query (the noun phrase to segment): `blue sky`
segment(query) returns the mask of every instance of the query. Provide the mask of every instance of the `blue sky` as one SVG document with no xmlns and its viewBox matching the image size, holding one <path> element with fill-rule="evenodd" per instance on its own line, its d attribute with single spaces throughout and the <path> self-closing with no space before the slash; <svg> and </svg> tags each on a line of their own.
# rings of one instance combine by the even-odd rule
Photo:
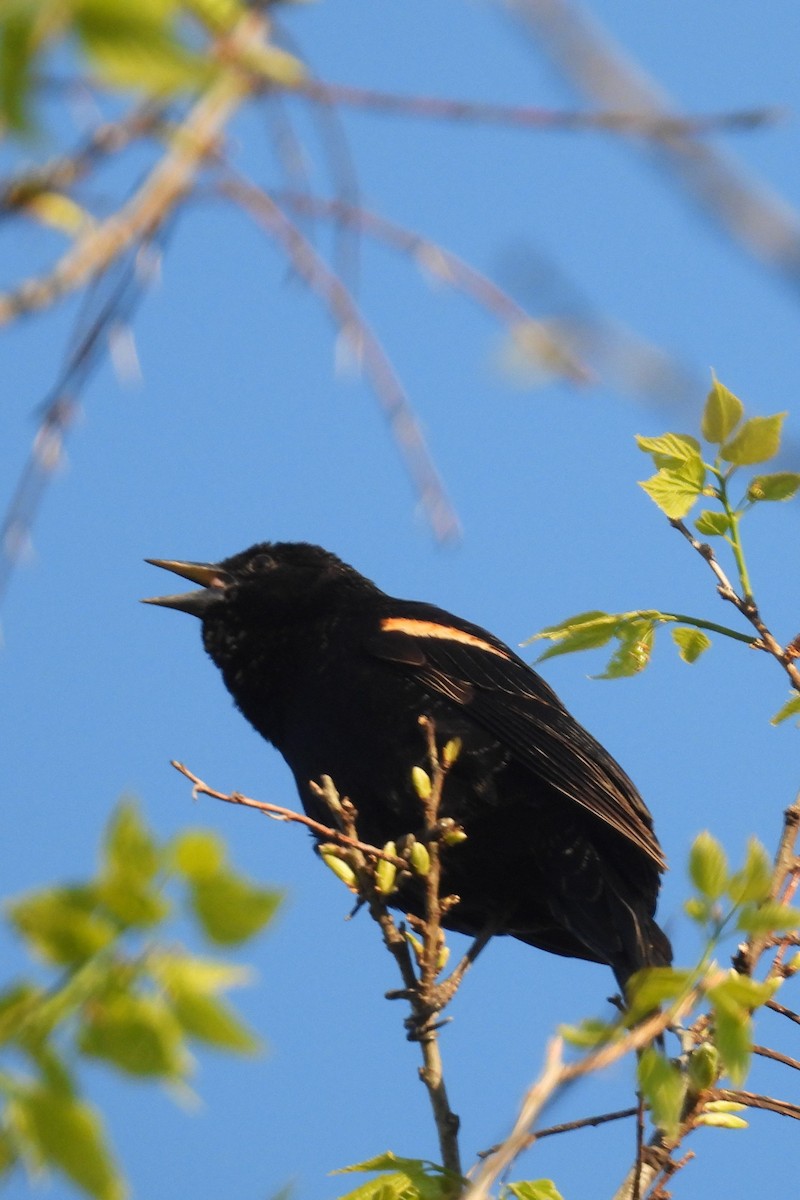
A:
<svg viewBox="0 0 800 1200">
<path fill-rule="evenodd" d="M 259 981 L 237 999 L 270 1046 L 264 1058 L 244 1063 L 202 1055 L 196 1083 L 204 1105 L 189 1115 L 164 1094 L 87 1072 L 137 1196 L 212 1197 L 262 1200 L 290 1181 L 301 1200 L 332 1200 L 348 1187 L 326 1172 L 383 1151 L 437 1157 L 414 1048 L 403 1041 L 400 1010 L 382 999 L 394 971 L 365 915 L 347 925 L 348 894 L 315 862 L 303 834 L 206 800 L 196 804 L 168 761 L 179 757 L 211 784 L 287 804 L 295 801 L 285 766 L 235 712 L 189 618 L 136 603 L 164 586 L 144 556 L 215 560 L 260 540 L 312 540 L 333 549 L 391 593 L 433 601 L 487 627 L 513 645 L 572 612 L 659 607 L 733 624 L 702 565 L 635 483 L 651 472 L 632 435 L 696 429 L 712 366 L 755 414 L 789 409 L 788 431 L 797 442 L 798 292 L 733 245 L 665 178 L 641 144 L 594 132 L 537 132 L 343 113 L 363 205 L 454 250 L 545 317 L 569 295 L 672 356 L 691 383 L 671 404 L 628 394 L 607 378 L 580 389 L 556 382 L 525 389 L 501 371 L 503 337 L 496 321 L 392 252 L 363 241 L 359 299 L 407 388 L 464 530 L 460 543 L 442 548 L 430 535 L 373 394 L 358 376 L 335 371 L 336 336 L 325 313 L 254 224 L 210 195 L 194 202 L 172 232 L 159 284 L 146 296 L 134 324 L 143 383 L 125 388 L 105 365 L 88 387 L 65 467 L 52 483 L 34 533 L 34 556 L 16 572 L 4 609 L 3 893 L 88 873 L 106 816 L 121 793 L 134 792 L 162 835 L 193 822 L 220 830 L 242 869 L 289 894 L 278 922 L 253 951 Z M 682 962 L 697 954 L 697 938 L 681 914 L 687 849 L 698 830 L 711 827 L 736 859 L 753 832 L 772 848 L 797 784 L 795 729 L 768 725 L 788 692 L 777 666 L 730 643 L 688 668 L 664 639 L 648 672 L 625 683 L 590 682 L 605 662 L 599 656 L 556 659 L 542 670 L 572 711 L 619 759 L 646 797 L 671 864 L 659 910 Z M 454 1 L 367 6 L 343 0 L 290 9 L 283 21 L 322 79 L 390 90 L 570 109 L 582 104 L 500 6 Z M 786 116 L 765 129 L 715 139 L 791 205 L 799 202 L 797 16 L 746 0 L 720 5 L 599 2 L 591 9 L 688 113 L 777 105 Z M 503 1136 L 556 1024 L 602 1011 L 611 973 L 500 942 L 490 947 L 458 997 L 442 1044 L 453 1107 L 462 1115 L 465 1161 Z M 56 379 L 76 310 L 71 304 L 3 331 L 0 348 L 4 417 L 0 454 L 4 494 L 9 497 L 30 447 L 34 411 Z M 780 1119 L 753 1114 L 751 1135 L 702 1130 L 692 1140 L 697 1157 L 675 1184 L 675 1196 L 749 1195 L 784 1177 Z M 612 1195 L 632 1154 L 633 1130 L 622 1124 L 546 1140 L 517 1165 L 516 1178 L 552 1175 L 566 1198 Z M 745 530 L 757 597 L 778 637 L 796 634 L 796 505 L 756 511 Z M 547 1116 L 556 1122 L 629 1104 L 631 1068 L 626 1064 L 560 1099 Z M 264 186 L 283 186 L 263 115 L 250 114 L 233 129 L 237 159 Z M 59 247 L 55 237 L 4 228 L 0 261 L 2 286 L 40 268 Z M 296 117 L 321 192 L 330 189 L 319 132 L 299 108 Z M 749 1086 L 792 1098 L 791 1071 L 757 1069 Z M 771 1018 L 758 1038 L 793 1055 L 792 1034 Z M 541 286 L 528 264 L 545 258 L 568 284 Z M 67 1186 L 55 1182 L 45 1194 L 67 1200 Z"/>
</svg>

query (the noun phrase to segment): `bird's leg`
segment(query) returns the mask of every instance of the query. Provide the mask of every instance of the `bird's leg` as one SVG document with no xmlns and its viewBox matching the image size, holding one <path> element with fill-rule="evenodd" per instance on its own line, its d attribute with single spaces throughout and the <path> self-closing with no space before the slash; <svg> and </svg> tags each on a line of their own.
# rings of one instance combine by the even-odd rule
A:
<svg viewBox="0 0 800 1200">
<path fill-rule="evenodd" d="M 436 1011 L 440 1011 L 448 1005 L 455 995 L 466 973 L 496 932 L 498 925 L 497 920 L 487 923 L 472 943 L 457 965 L 445 980 L 436 985 L 435 992 Z"/>
</svg>

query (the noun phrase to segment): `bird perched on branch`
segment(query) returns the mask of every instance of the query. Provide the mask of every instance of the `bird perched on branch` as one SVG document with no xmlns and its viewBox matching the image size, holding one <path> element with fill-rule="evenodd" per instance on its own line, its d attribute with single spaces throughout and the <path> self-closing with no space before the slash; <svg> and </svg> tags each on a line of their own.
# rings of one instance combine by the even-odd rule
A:
<svg viewBox="0 0 800 1200">
<path fill-rule="evenodd" d="M 481 628 L 429 604 L 392 598 L 329 551 L 306 543 L 262 543 L 217 564 L 147 560 L 202 586 L 197 590 L 147 601 L 200 617 L 204 644 L 243 715 L 286 758 L 307 815 L 329 825 L 330 813 L 310 785 L 327 774 L 357 808 L 359 838 L 379 847 L 420 828 L 421 807 L 412 783 L 412 767 L 428 767 L 428 749 L 419 716 L 432 719 L 439 744 L 458 737 L 462 748 L 445 781 L 440 813 L 462 825 L 467 840 L 443 852 L 443 888 L 461 899 L 446 915 L 445 926 L 470 935 L 505 934 L 553 953 L 609 964 L 622 988 L 634 970 L 671 962 L 670 942 L 653 919 L 663 859 L 649 812 L 629 778 L 597 741 L 569 714 L 549 686 L 505 644 Z M 389 903 L 421 916 L 419 896 L 406 881 Z"/>
</svg>

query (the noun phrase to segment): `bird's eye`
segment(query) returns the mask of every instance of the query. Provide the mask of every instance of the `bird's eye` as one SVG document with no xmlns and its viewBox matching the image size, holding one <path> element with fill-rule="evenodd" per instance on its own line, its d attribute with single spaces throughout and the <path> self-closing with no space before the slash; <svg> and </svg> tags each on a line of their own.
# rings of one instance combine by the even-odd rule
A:
<svg viewBox="0 0 800 1200">
<path fill-rule="evenodd" d="M 258 572 L 269 570 L 276 565 L 276 561 L 271 555 L 264 553 L 260 553 L 253 558 L 250 565 L 252 570 Z"/>
</svg>

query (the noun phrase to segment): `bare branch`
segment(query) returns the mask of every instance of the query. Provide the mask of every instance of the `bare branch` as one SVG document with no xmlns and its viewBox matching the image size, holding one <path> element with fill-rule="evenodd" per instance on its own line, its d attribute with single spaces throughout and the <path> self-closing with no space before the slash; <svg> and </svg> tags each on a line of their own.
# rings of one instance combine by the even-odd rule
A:
<svg viewBox="0 0 800 1200">
<path fill-rule="evenodd" d="M 794 689 L 800 692 L 800 670 L 797 665 L 795 653 L 788 647 L 782 647 L 766 626 L 753 599 L 739 596 L 715 556 L 712 547 L 696 538 L 681 519 L 670 518 L 670 524 L 683 535 L 709 566 L 718 581 L 717 591 L 721 598 L 733 604 L 742 615 L 754 626 L 759 636 L 758 640 L 752 643 L 755 648 L 767 651 L 777 660 L 787 673 Z"/>
<path fill-rule="evenodd" d="M 151 236 L 160 227 L 187 192 L 207 157 L 215 151 L 221 130 L 254 88 L 250 76 L 230 64 L 199 98 L 174 132 L 166 152 L 130 199 L 109 218 L 85 230 L 47 276 L 29 279 L 15 291 L 0 296 L 0 326 L 21 315 L 45 308 L 99 275 L 126 249 L 141 239 Z M 231 42 L 242 49 L 262 46 L 266 24 L 262 16 L 249 11 L 237 24 L 230 36 Z"/>
<path fill-rule="evenodd" d="M 727 113 L 696 116 L 660 115 L 629 111 L 582 112 L 553 110 L 535 106 L 517 106 L 420 95 L 404 95 L 313 80 L 305 83 L 298 89 L 311 99 L 326 105 L 344 106 L 416 118 L 497 124 L 507 127 L 535 128 L 543 130 L 585 129 L 619 132 L 657 139 L 679 135 L 692 136 L 734 129 L 752 129 L 773 122 L 778 114 L 774 109 L 753 109 Z"/>
<path fill-rule="evenodd" d="M 382 850 L 343 833 L 341 829 L 325 825 L 291 809 L 254 799 L 237 792 L 225 793 L 211 787 L 204 782 L 182 763 L 172 759 L 171 765 L 193 784 L 192 796 L 205 795 L 223 802 L 254 809 L 275 820 L 303 825 L 322 840 L 334 842 L 358 851 L 368 857 L 389 861 L 399 868 L 406 869 L 406 862 Z"/>
<path fill-rule="evenodd" d="M 246 210 L 270 233 L 284 250 L 300 276 L 324 301 L 341 333 L 348 341 L 364 367 L 389 423 L 405 463 L 435 534 L 442 542 L 460 537 L 460 524 L 431 457 L 408 397 L 391 363 L 376 336 L 340 278 L 334 274 L 297 227 L 266 192 L 242 177 L 232 173 L 219 187 L 222 191 Z"/>
</svg>

